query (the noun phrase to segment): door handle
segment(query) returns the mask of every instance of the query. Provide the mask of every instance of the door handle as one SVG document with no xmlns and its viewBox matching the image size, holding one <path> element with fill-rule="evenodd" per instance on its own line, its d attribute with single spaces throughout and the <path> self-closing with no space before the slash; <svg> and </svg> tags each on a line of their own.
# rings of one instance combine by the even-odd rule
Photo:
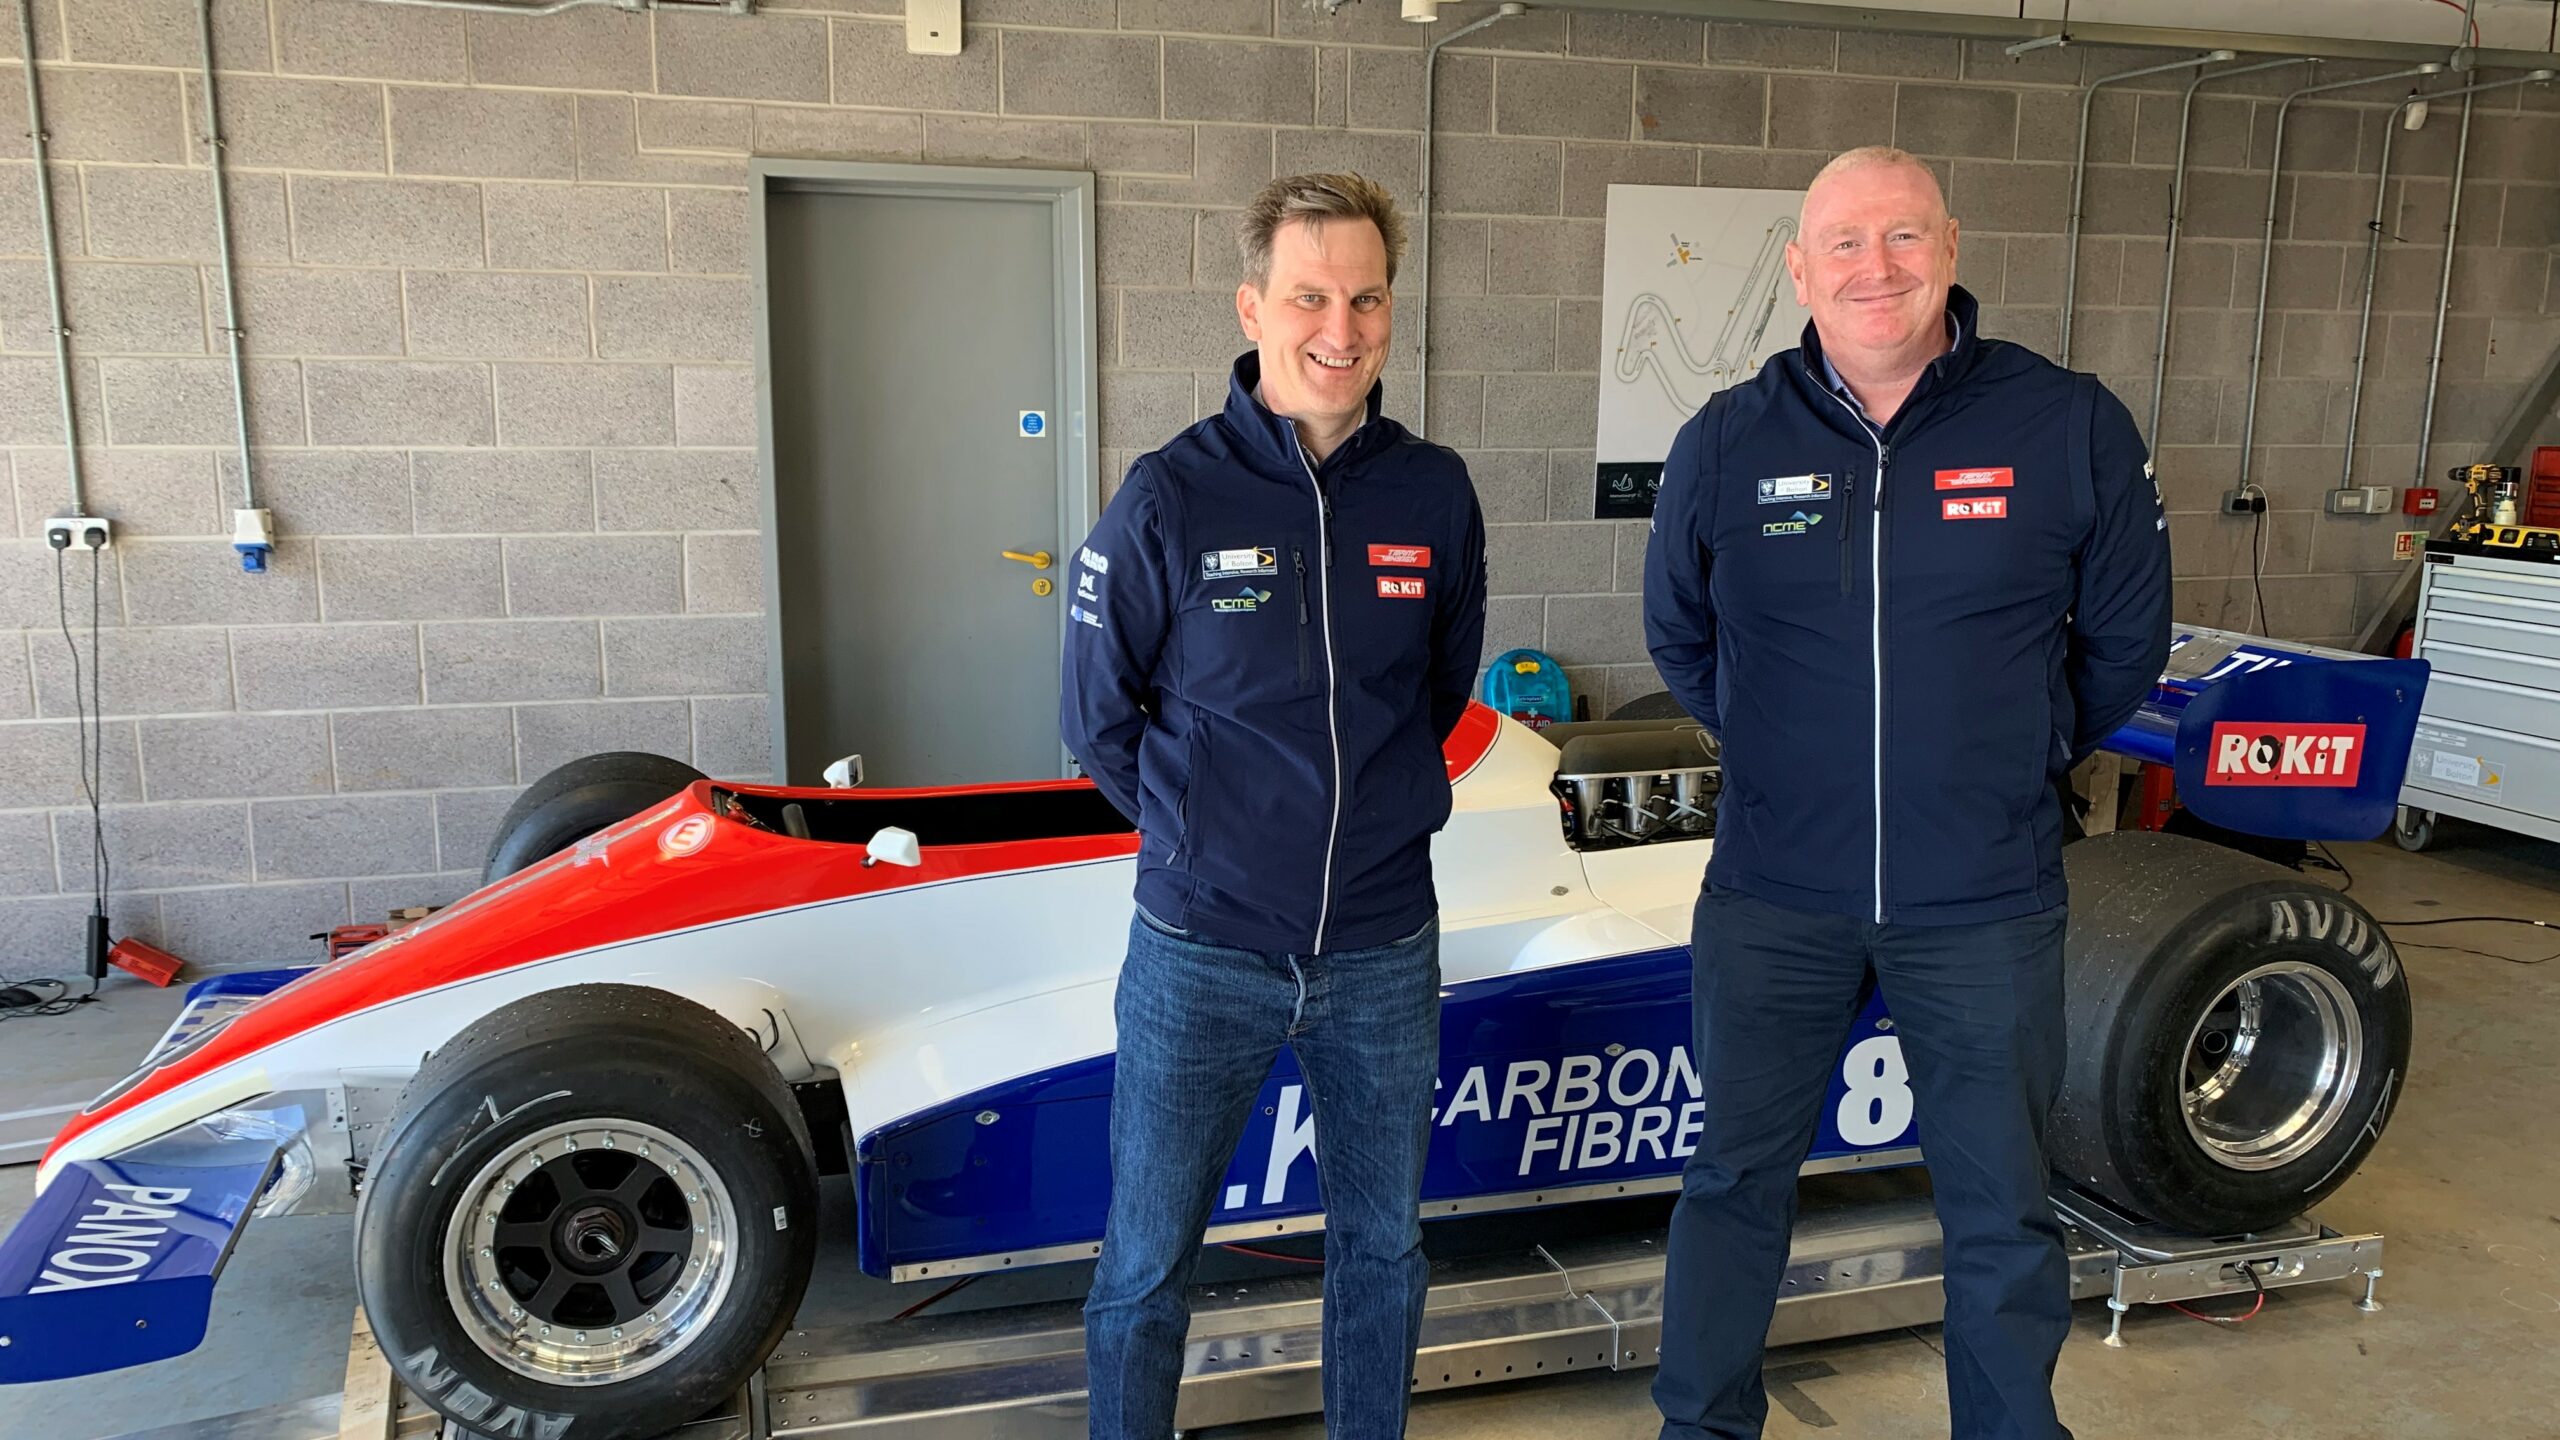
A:
<svg viewBox="0 0 2560 1440">
<path fill-rule="evenodd" d="M 1001 551 L 1002 558 L 1027 565 L 1038 570 L 1046 570 L 1052 566 L 1054 559 L 1053 555 L 1045 550 L 1026 553 L 1012 550 Z"/>
</svg>

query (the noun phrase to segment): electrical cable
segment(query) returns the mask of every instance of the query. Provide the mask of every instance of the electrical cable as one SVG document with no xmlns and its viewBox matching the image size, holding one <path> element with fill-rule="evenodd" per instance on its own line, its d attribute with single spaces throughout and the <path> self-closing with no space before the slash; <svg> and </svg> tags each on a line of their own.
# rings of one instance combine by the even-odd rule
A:
<svg viewBox="0 0 2560 1440">
<path fill-rule="evenodd" d="M 98 919 L 105 915 L 108 887 L 106 848 L 104 843 L 101 793 L 104 788 L 102 694 L 100 683 L 100 596 L 102 584 L 97 547 L 92 545 L 92 578 L 88 688 L 84 693 L 80 651 L 71 628 L 64 552 L 68 544 L 66 536 L 54 546 L 57 584 L 57 619 L 71 663 L 78 758 L 82 787 L 91 814 L 92 932 L 103 928 Z M 92 973 L 89 995 L 94 998 L 103 980 L 103 973 Z"/>
<path fill-rule="evenodd" d="M 973 1274 L 962 1277 L 894 1315 L 891 1322 L 902 1321 L 920 1313 L 941 1300 L 973 1283 L 980 1276 Z"/>
<path fill-rule="evenodd" d="M 1259 1249 L 1243 1245 L 1228 1243 L 1219 1247 L 1229 1252 L 1265 1260 L 1279 1261 L 1308 1266 L 1321 1267 L 1326 1263 L 1321 1258 L 1290 1255 L 1284 1253 Z"/>
<path fill-rule="evenodd" d="M 2530 967 L 2541 965 L 2560 958 L 2560 950 L 2550 954 L 2531 958 L 2507 956 L 2470 947 L 2423 942 L 2400 941 L 2400 949 L 2424 949 L 2452 951 L 2500 961 L 2517 966 Z"/>
<path fill-rule="evenodd" d="M 94 868 L 94 914 L 105 916 L 111 891 L 111 862 L 104 839 L 101 799 L 105 786 L 103 766 L 104 723 L 102 689 L 103 661 L 101 637 L 102 547 L 90 547 L 92 570 L 90 630 L 90 704 L 93 787 L 88 795 L 92 813 L 92 837 Z"/>
<path fill-rule="evenodd" d="M 2512 916 L 2474 915 L 2404 919 L 2376 918 L 2376 923 L 2387 928 L 2415 928 L 2449 924 L 2488 923 L 2516 924 L 2543 929 L 2560 928 L 2552 922 Z M 2454 951 L 2522 966 L 2533 966 L 2560 959 L 2560 952 L 2533 958 L 2509 956 L 2465 946 L 2403 941 L 2396 942 L 2402 947 Z M 2338 887 L 2337 893 L 2344 894 L 2353 888 L 2355 878 L 2351 870 L 2325 843 L 2313 842 L 2325 864 L 2346 877 L 2346 884 Z"/>
<path fill-rule="evenodd" d="M 2268 498 L 2264 490 L 2253 482 L 2244 488 L 2244 492 L 2253 496 L 2258 501 L 2253 516 L 2253 533 L 2251 541 L 2253 602 L 2252 618 L 2248 630 L 2252 633 L 2262 633 L 2261 624 L 2266 615 L 2263 587 L 2263 571 L 2266 549 L 2266 514 Z"/>
<path fill-rule="evenodd" d="M 2470 43 L 2475 49 L 2480 43 L 2479 28 L 2469 9 L 2459 0 L 2435 0 L 2435 2 L 2464 13 L 2468 27 Z"/>
<path fill-rule="evenodd" d="M 2196 1320 L 2211 1324 L 2230 1326 L 2240 1325 L 2257 1316 L 2263 1308 L 2267 1294 L 2254 1262 L 2245 1262 L 2239 1268 L 2250 1279 L 2256 1299 L 2248 1311 L 2238 1316 L 2213 1316 L 2196 1311 L 2178 1302 L 2168 1302 L 2171 1308 Z"/>
<path fill-rule="evenodd" d="M 49 978 L 0 979 L 0 1021 L 51 1017 L 69 1013 L 81 1005 L 90 1003 L 94 995 L 71 995 L 65 982 Z M 40 987 L 50 987 L 50 993 L 38 994 Z"/>
</svg>

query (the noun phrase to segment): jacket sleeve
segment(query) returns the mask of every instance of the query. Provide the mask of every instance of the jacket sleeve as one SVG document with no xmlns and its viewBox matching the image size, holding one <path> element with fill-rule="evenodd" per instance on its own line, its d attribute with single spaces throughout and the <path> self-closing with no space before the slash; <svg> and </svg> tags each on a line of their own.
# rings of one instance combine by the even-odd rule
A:
<svg viewBox="0 0 2560 1440">
<path fill-rule="evenodd" d="M 1481 508 L 1470 482 L 1466 492 L 1466 513 L 1461 542 L 1435 615 L 1431 662 L 1431 715 L 1436 737 L 1444 743 L 1461 720 L 1473 695 L 1483 644 L 1487 587 L 1486 534 Z"/>
<path fill-rule="evenodd" d="M 2070 763 L 2078 765 L 2133 714 L 2159 678 L 2168 653 L 2171 604 L 2171 565 L 2161 497 L 2131 415 L 2117 398 L 2101 386 L 2094 402 L 2089 451 L 2095 504 L 2094 521 L 2075 558 L 2066 665 L 2075 711 Z"/>
<path fill-rule="evenodd" d="M 1704 466 L 1708 449 L 1703 434 L 1713 409 L 1708 406 L 1681 427 L 1666 460 L 1647 549 L 1642 607 L 1646 642 L 1659 676 L 1684 710 L 1715 735 L 1722 733 L 1716 702 L 1717 631 L 1710 590 L 1712 499 Z"/>
<path fill-rule="evenodd" d="M 1171 601 L 1160 502 L 1153 478 L 1143 461 L 1137 464 L 1067 568 L 1070 610 L 1063 650 L 1060 693 L 1062 739 L 1106 798 L 1135 825 L 1141 818 L 1139 744 L 1155 703 L 1157 666 L 1169 627 Z"/>
</svg>

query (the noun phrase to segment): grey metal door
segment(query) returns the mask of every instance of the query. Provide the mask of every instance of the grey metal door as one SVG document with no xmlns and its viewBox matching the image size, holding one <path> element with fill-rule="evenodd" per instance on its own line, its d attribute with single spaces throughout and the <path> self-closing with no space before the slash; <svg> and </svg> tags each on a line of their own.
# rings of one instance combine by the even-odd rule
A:
<svg viewBox="0 0 2560 1440">
<path fill-rule="evenodd" d="M 861 752 L 871 784 L 901 786 L 1060 776 L 1066 762 L 1057 737 L 1057 661 L 1071 524 L 1083 518 L 1070 481 L 1085 472 L 1061 453 L 1081 440 L 1073 358 L 1062 338 L 1058 207 L 1052 197 L 773 188 L 763 214 L 772 488 L 771 539 L 779 714 L 777 766 L 789 781 L 812 784 L 831 758 Z"/>
</svg>

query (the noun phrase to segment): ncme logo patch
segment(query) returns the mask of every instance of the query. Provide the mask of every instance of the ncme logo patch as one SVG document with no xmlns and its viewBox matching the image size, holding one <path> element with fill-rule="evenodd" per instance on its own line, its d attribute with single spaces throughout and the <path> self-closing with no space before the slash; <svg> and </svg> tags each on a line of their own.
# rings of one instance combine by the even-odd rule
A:
<svg viewBox="0 0 2560 1440">
<path fill-rule="evenodd" d="M 2205 778 L 2208 785 L 2228 785 L 2351 788 L 2357 784 L 2366 732 L 2365 724 L 2310 724 L 2271 722 L 2219 722 L 2211 734 L 2211 761 Z"/>
</svg>

